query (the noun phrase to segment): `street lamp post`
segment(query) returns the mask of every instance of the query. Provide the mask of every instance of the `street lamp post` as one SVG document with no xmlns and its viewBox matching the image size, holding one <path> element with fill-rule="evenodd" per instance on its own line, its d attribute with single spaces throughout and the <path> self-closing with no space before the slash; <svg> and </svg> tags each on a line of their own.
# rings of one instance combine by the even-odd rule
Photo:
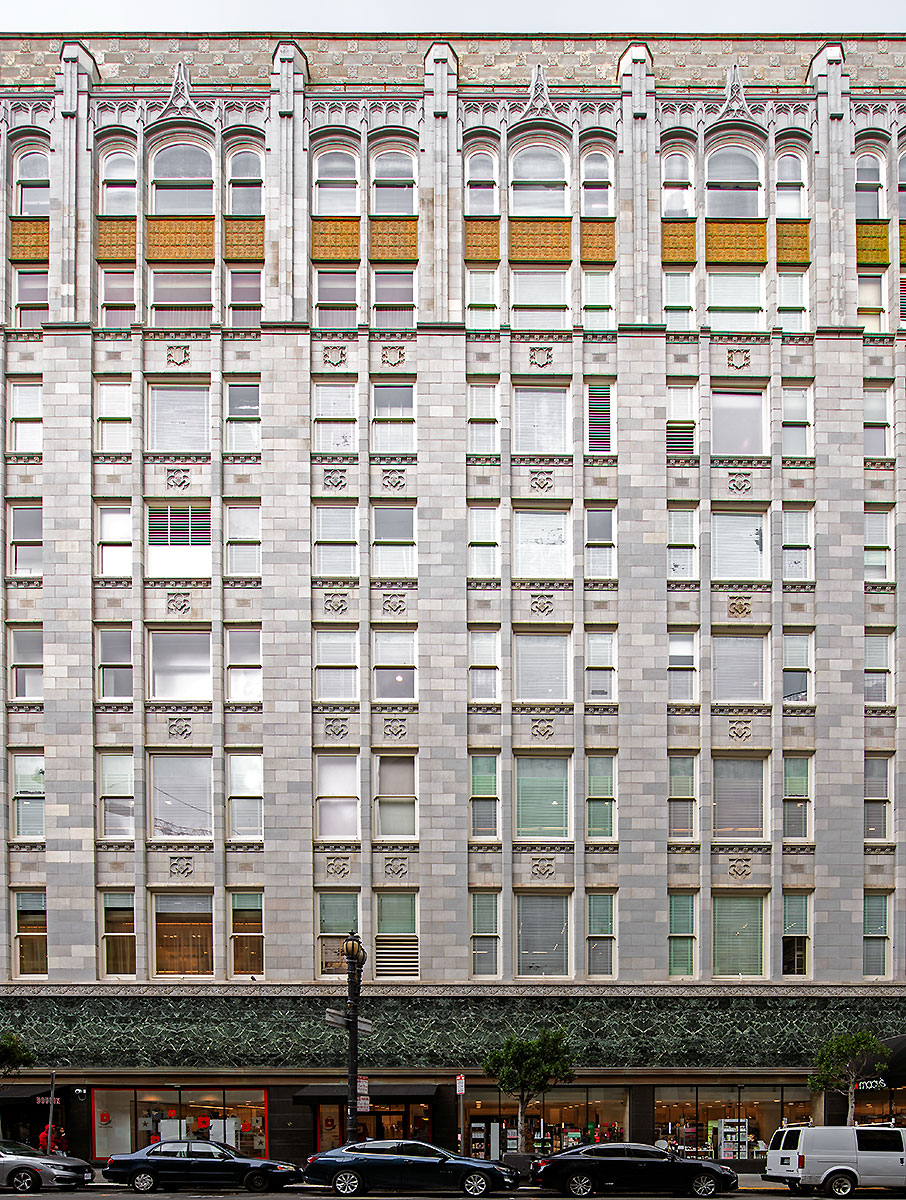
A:
<svg viewBox="0 0 906 1200">
<path fill-rule="evenodd" d="M 346 1143 L 352 1143 L 358 1141 L 358 1097 L 357 1092 L 358 1070 L 358 1038 L 359 1034 L 358 1011 L 363 966 L 366 959 L 366 953 L 358 935 L 351 931 L 342 944 L 342 952 L 347 964 L 347 988 L 346 1021 L 348 1036 L 347 1079 Z"/>
</svg>

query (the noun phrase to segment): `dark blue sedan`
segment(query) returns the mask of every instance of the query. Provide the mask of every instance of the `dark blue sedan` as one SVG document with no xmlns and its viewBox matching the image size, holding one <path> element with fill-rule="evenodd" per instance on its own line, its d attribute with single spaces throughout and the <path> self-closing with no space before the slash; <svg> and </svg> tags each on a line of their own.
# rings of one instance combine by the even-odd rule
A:
<svg viewBox="0 0 906 1200">
<path fill-rule="evenodd" d="M 252 1192 L 263 1192 L 276 1189 L 299 1180 L 302 1171 L 294 1164 L 277 1160 L 253 1158 L 241 1154 L 231 1147 L 220 1142 L 182 1139 L 156 1143 L 130 1154 L 113 1154 L 102 1170 L 103 1177 L 111 1182 L 129 1184 L 136 1193 L 151 1194 L 160 1186 L 166 1190 L 183 1186 L 232 1188 L 243 1186 Z"/>
<path fill-rule="evenodd" d="M 433 1189 L 460 1190 L 468 1197 L 480 1197 L 493 1190 L 516 1189 L 520 1178 L 518 1172 L 500 1162 L 463 1157 L 433 1145 L 416 1141 L 394 1140 L 375 1140 L 351 1144 L 317 1154 L 309 1158 L 304 1170 L 305 1183 L 328 1185 L 340 1196 L 354 1196 L 372 1188 L 406 1191 L 419 1191 Z"/>
</svg>

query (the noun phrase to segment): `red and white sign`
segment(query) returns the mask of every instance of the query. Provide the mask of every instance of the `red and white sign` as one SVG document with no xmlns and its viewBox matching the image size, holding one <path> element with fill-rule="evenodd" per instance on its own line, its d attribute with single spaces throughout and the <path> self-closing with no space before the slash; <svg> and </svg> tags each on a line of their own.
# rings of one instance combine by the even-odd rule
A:
<svg viewBox="0 0 906 1200">
<path fill-rule="evenodd" d="M 357 1112 L 362 1113 L 368 1113 L 370 1110 L 370 1097 L 366 1094 L 359 1094 L 357 1097 Z"/>
<path fill-rule="evenodd" d="M 362 1076 L 357 1076 L 357 1094 L 360 1096 L 367 1096 L 369 1093 L 369 1082 L 368 1077 Z"/>
<path fill-rule="evenodd" d="M 456 1095 L 464 1095 L 465 1091 L 465 1076 L 461 1074 L 456 1076 Z"/>
</svg>

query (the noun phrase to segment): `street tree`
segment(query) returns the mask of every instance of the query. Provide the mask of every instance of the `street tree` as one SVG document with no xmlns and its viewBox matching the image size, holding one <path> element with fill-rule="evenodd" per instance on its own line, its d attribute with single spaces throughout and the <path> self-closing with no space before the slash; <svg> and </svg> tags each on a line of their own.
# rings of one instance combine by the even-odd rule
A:
<svg viewBox="0 0 906 1200">
<path fill-rule="evenodd" d="M 496 1079 L 499 1089 L 516 1099 L 518 1106 L 517 1129 L 517 1144 L 520 1150 L 526 1150 L 526 1111 L 530 1102 L 545 1091 L 551 1084 L 571 1082 L 575 1077 L 573 1072 L 574 1058 L 567 1045 L 565 1031 L 543 1028 L 535 1039 L 509 1036 L 503 1046 L 488 1055 L 483 1066 L 486 1076 Z"/>
<path fill-rule="evenodd" d="M 855 1124 L 855 1095 L 858 1081 L 876 1074 L 886 1065 L 888 1058 L 888 1049 L 874 1034 L 867 1030 L 863 1029 L 830 1038 L 818 1051 L 813 1072 L 807 1081 L 810 1090 L 814 1092 L 829 1090 L 839 1092 L 847 1097 L 847 1125 Z"/>
</svg>

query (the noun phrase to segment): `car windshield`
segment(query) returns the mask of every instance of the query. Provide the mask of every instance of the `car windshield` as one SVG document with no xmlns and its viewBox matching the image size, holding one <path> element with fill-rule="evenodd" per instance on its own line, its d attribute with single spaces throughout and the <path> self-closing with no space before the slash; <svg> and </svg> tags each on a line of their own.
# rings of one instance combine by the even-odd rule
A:
<svg viewBox="0 0 906 1200">
<path fill-rule="evenodd" d="M 8 1155 L 35 1157 L 46 1157 L 45 1153 L 26 1144 L 16 1141 L 2 1140 L 0 1143 L 0 1153 Z"/>
</svg>

